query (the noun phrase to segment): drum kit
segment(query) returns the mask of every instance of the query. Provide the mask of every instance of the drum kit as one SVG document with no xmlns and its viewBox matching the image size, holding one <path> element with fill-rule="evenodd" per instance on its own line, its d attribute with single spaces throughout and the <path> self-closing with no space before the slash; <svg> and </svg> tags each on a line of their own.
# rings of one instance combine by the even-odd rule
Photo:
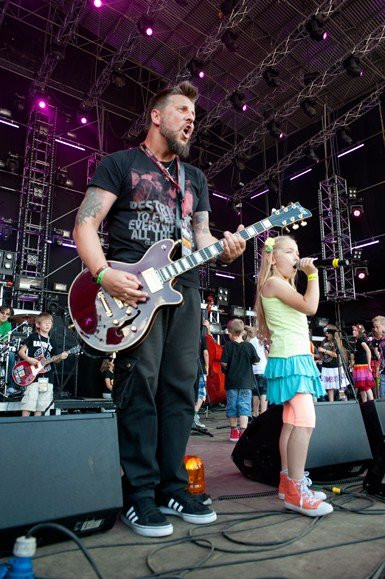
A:
<svg viewBox="0 0 385 579">
<path fill-rule="evenodd" d="M 33 331 L 33 326 L 38 312 L 31 310 L 16 310 L 12 319 L 12 323 L 17 325 L 11 331 L 0 339 L 0 392 L 4 398 L 19 393 L 12 379 L 12 369 L 18 359 L 17 354 L 21 345 Z"/>
</svg>

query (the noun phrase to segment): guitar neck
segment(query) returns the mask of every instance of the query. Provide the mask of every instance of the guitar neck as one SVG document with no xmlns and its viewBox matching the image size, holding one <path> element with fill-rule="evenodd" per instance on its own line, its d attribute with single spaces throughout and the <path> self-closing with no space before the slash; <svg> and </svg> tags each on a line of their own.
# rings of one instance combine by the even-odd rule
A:
<svg viewBox="0 0 385 579">
<path fill-rule="evenodd" d="M 204 248 L 194 252 L 192 254 L 171 262 L 167 265 L 157 270 L 164 282 L 182 274 L 219 256 L 224 250 L 224 238 Z M 269 218 L 266 218 L 261 221 L 246 228 L 235 234 L 246 241 L 272 228 L 273 224 Z"/>
</svg>

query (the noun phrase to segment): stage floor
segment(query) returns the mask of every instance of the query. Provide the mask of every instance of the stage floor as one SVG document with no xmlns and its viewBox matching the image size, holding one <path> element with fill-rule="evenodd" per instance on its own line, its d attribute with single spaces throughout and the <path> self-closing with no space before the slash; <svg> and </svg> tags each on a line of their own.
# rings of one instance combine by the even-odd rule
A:
<svg viewBox="0 0 385 579">
<path fill-rule="evenodd" d="M 286 511 L 274 493 L 258 497 L 249 497 L 245 495 L 274 492 L 273 488 L 244 478 L 232 462 L 231 455 L 234 444 L 228 441 L 229 431 L 226 418 L 222 410 L 201 418 L 214 436 L 194 435 L 189 439 L 188 453 L 200 456 L 205 463 L 207 492 L 213 497 L 213 508 L 219 513 L 217 522 L 209 526 L 196 526 L 185 523 L 176 517 L 170 517 L 174 526 L 174 533 L 171 537 L 156 540 L 139 537 L 118 521 L 111 531 L 83 539 L 83 544 L 89 549 L 104 579 L 136 578 L 157 575 L 166 578 L 186 576 L 184 568 L 190 569 L 187 576 L 197 578 L 222 578 L 226 577 L 258 578 L 277 577 L 290 579 L 319 577 L 326 578 L 374 578 L 374 572 L 385 559 L 385 501 L 341 495 L 333 499 L 337 506 L 333 514 L 320 519 L 313 519 Z M 65 542 L 38 549 L 34 566 L 35 576 L 68 579 L 93 579 L 95 574 L 84 557 L 72 542 Z M 384 571 L 377 577 L 385 577 Z"/>
</svg>

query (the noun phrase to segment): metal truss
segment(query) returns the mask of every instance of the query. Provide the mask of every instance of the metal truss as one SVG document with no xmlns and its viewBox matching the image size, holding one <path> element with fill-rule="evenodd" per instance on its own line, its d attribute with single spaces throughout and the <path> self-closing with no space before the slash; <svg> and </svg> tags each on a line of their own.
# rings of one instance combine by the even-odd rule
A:
<svg viewBox="0 0 385 579">
<path fill-rule="evenodd" d="M 0 27 L 1 27 L 9 5 L 10 4 L 10 0 L 0 0 Z"/>
<path fill-rule="evenodd" d="M 57 65 L 64 56 L 60 56 L 60 51 L 65 49 L 65 47 L 75 34 L 85 11 L 88 5 L 88 0 L 76 0 L 70 3 L 68 13 L 66 14 L 62 24 L 56 33 L 48 53 L 46 55 L 37 73 L 31 91 L 35 92 L 46 87 L 48 81 Z"/>
<path fill-rule="evenodd" d="M 43 293 L 45 288 L 45 278 L 48 268 L 48 249 L 47 240 L 49 232 L 55 156 L 54 139 L 56 127 L 57 107 L 50 107 L 48 112 L 43 111 L 37 106 L 33 106 L 30 116 L 27 131 L 20 201 L 16 250 L 19 258 L 16 287 L 13 301 L 15 306 L 23 308 L 32 302 L 37 309 L 42 308 Z"/>
<path fill-rule="evenodd" d="M 206 175 L 209 180 L 226 168 L 237 155 L 248 154 L 255 145 L 262 140 L 264 133 L 266 134 L 266 124 L 273 118 L 278 121 L 282 121 L 292 115 L 306 98 L 313 98 L 318 96 L 321 90 L 331 83 L 335 78 L 344 72 L 342 64 L 345 59 L 352 53 L 356 56 L 363 57 L 378 47 L 385 39 L 385 26 L 382 22 L 375 30 L 370 33 L 368 37 L 363 39 L 358 43 L 319 77 L 301 91 L 286 103 L 281 108 L 258 125 L 251 134 L 212 165 Z"/>
<path fill-rule="evenodd" d="M 261 79 L 263 73 L 267 67 L 275 67 L 289 54 L 296 48 L 297 44 L 301 42 L 308 37 L 305 26 L 309 19 L 314 14 L 314 10 L 306 16 L 291 34 L 276 47 L 272 53 L 268 54 L 260 64 L 252 70 L 247 75 L 235 89 L 241 92 L 254 88 Z M 216 105 L 199 123 L 197 127 L 197 132 L 203 129 L 207 130 L 212 127 L 214 123 L 220 119 L 223 115 L 231 106 L 229 99 L 225 98 Z M 347 0 L 341 0 L 338 6 L 333 4 L 330 0 L 324 0 L 317 9 L 316 14 L 322 14 L 324 21 L 327 21 L 335 12 L 340 10 Z"/>
<path fill-rule="evenodd" d="M 236 193 L 236 198 L 242 199 L 252 193 L 254 193 L 272 176 L 278 175 L 304 156 L 307 148 L 311 147 L 315 148 L 322 144 L 326 140 L 330 139 L 340 127 L 347 126 L 378 105 L 379 99 L 385 88 L 385 82 L 382 82 L 377 89 L 351 109 L 339 117 L 330 125 L 302 144 L 288 155 L 246 185 Z"/>
<path fill-rule="evenodd" d="M 343 259 L 351 256 L 352 243 L 351 238 L 347 185 L 346 180 L 334 174 L 333 176 L 319 184 L 318 197 L 320 221 L 322 258 L 331 261 L 335 258 Z M 341 302 L 352 300 L 356 298 L 354 272 L 354 267 L 350 265 L 346 267 L 326 268 L 322 271 L 324 295 L 328 301 Z"/>
<path fill-rule="evenodd" d="M 87 94 L 86 98 L 82 101 L 81 106 L 87 108 L 95 105 L 110 83 L 112 73 L 116 69 L 122 67 L 127 60 L 138 47 L 142 34 L 135 28 L 135 30 L 129 34 L 125 41 L 113 55 Z M 162 11 L 168 0 L 153 0 L 148 7 L 146 15 L 153 18 L 158 12 Z"/>
<path fill-rule="evenodd" d="M 186 65 L 193 57 L 205 64 L 222 43 L 221 38 L 223 34 L 226 30 L 233 29 L 240 25 L 252 8 L 252 3 L 247 0 L 242 0 L 231 13 L 228 18 L 221 20 L 218 26 L 214 32 L 206 37 L 204 43 L 195 54 L 191 53 L 182 67 L 171 71 L 168 81 L 170 85 L 176 84 L 191 77 L 191 73 L 188 70 Z M 141 133 L 144 127 L 145 119 L 145 111 L 135 122 L 125 134 L 123 138 L 130 139 L 134 139 Z"/>
</svg>

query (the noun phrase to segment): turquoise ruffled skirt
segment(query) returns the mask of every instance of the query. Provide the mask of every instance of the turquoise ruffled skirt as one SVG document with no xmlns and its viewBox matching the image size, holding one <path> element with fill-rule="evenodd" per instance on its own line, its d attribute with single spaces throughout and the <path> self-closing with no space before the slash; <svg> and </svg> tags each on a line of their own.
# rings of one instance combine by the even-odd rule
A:
<svg viewBox="0 0 385 579">
<path fill-rule="evenodd" d="M 320 374 L 314 361 L 312 356 L 310 355 L 298 355 L 287 358 L 280 358 L 276 357 L 268 358 L 268 360 L 264 375 L 268 379 L 267 398 L 270 403 L 281 404 L 291 399 L 298 393 L 309 393 L 317 398 L 326 394 L 320 379 Z"/>
</svg>

